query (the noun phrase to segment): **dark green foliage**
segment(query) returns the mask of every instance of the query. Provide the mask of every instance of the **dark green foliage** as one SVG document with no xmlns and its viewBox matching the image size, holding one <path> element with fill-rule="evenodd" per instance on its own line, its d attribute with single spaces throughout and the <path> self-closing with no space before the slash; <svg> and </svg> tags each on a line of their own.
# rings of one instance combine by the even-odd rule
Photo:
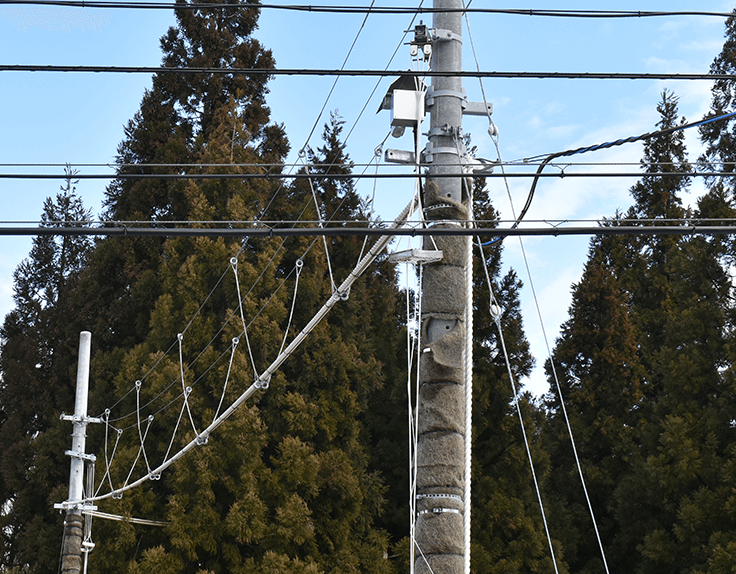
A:
<svg viewBox="0 0 736 574">
<path fill-rule="evenodd" d="M 520 281 L 513 270 L 501 275 L 501 243 L 484 248 L 484 258 L 474 257 L 474 322 L 472 540 L 472 568 L 475 573 L 554 572 L 524 443 L 523 432 L 529 437 L 537 478 L 545 482 L 550 462 L 539 447 L 537 438 L 543 414 L 529 394 L 522 392 L 523 379 L 531 370 L 533 362 L 524 333 L 519 300 Z M 521 426 L 497 327 L 490 314 L 490 294 L 483 265 L 487 265 L 495 298 L 502 310 L 500 322 L 524 422 L 524 431 Z M 476 219 L 492 221 L 498 218 L 488 199 L 483 180 L 478 180 L 474 192 L 474 213 Z M 560 572 L 566 571 L 559 545 L 554 542 Z"/>
<path fill-rule="evenodd" d="M 583 278 L 574 290 L 571 311 L 553 356 L 610 570 L 647 573 L 668 572 L 720 572 L 712 567 L 725 549 L 722 540 L 734 529 L 733 516 L 726 510 L 731 496 L 727 469 L 732 465 L 735 433 L 729 408 L 734 396 L 733 376 L 730 372 L 733 316 L 730 280 L 725 268 L 725 243 L 714 238 L 670 236 L 604 237 L 593 240 Z M 660 178 L 650 174 L 662 171 L 688 172 L 683 135 L 679 131 L 647 140 L 644 153 L 645 177 L 631 189 L 635 203 L 625 216 L 630 219 L 708 218 L 729 213 L 719 185 L 706 194 L 693 214 L 683 209 L 680 197 L 687 187 L 687 178 Z M 566 534 L 563 542 L 572 572 L 603 572 L 603 567 L 566 433 L 557 395 L 549 394 L 550 428 L 559 443 L 551 452 L 554 463 L 552 486 L 561 497 L 559 526 Z M 677 99 L 666 91 L 657 109 L 662 116 L 657 128 L 666 129 L 677 124 Z M 618 217 L 608 224 L 618 225 Z"/>
<path fill-rule="evenodd" d="M 104 525 L 100 531 L 98 563 L 109 572 L 177 564 L 180 572 L 258 572 L 276 565 L 290 572 L 388 571 L 386 535 L 373 526 L 382 508 L 384 487 L 378 475 L 370 469 L 364 418 L 369 396 L 385 383 L 378 336 L 387 334 L 377 314 L 384 310 L 393 327 L 394 273 L 384 264 L 355 286 L 348 300 L 340 304 L 271 380 L 269 389 L 241 411 L 157 482 L 108 505 L 116 513 L 153 516 L 170 522 L 170 526 L 144 537 L 138 527 Z M 142 342 L 125 352 L 111 382 L 118 396 L 157 361 L 156 369 L 142 381 L 148 401 L 179 375 L 177 353 L 161 358 L 157 350 L 167 347 L 183 325 L 190 324 L 182 341 L 185 357 L 199 357 L 187 366 L 186 381 L 193 388 L 194 426 L 202 429 L 217 410 L 228 361 L 217 359 L 227 352 L 233 337 L 241 336 L 240 351 L 234 360 L 223 409 L 254 379 L 240 320 L 233 272 L 227 268 L 230 257 L 238 256 L 238 273 L 246 320 L 257 317 L 247 328 L 256 370 L 261 371 L 277 356 L 288 321 L 294 284 L 292 271 L 297 258 L 303 262 L 288 342 L 331 294 L 323 244 L 304 237 L 283 241 L 166 240 L 157 275 L 160 292 L 150 313 L 150 327 Z M 276 187 L 253 188 L 249 183 L 187 183 L 192 220 L 230 219 L 244 220 L 254 216 L 255 194 L 275 191 Z M 330 213 L 347 204 L 346 218 L 361 218 L 353 187 L 343 185 L 332 197 L 316 186 L 317 203 Z M 314 205 L 310 190 L 291 188 L 276 197 L 275 203 L 287 219 L 296 219 L 303 205 Z M 334 273 L 343 278 L 357 259 L 361 245 L 345 242 L 339 246 L 344 263 L 335 263 L 335 246 L 329 247 Z M 178 408 L 156 414 L 150 433 L 165 437 L 177 420 Z M 338 139 L 340 122 L 334 119 L 326 133 L 326 150 L 337 157 L 344 149 Z M 227 150 L 226 132 L 215 129 L 206 150 L 210 158 Z M 177 449 L 194 437 L 187 421 L 173 443 Z M 121 459 L 133 460 L 137 450 L 134 434 L 126 447 L 119 447 Z M 161 461 L 168 438 L 152 444 L 148 457 Z M 225 193 L 232 194 L 223 203 L 225 214 L 214 204 Z M 177 396 L 169 390 L 162 400 Z M 97 355 L 100 362 L 109 361 L 104 354 Z"/>
<path fill-rule="evenodd" d="M 4 567 L 22 567 L 31 563 L 39 571 L 55 571 L 58 561 L 62 519 L 52 505 L 65 499 L 67 492 L 60 486 L 68 481 L 69 461 L 63 454 L 69 447 L 69 429 L 59 421 L 59 405 L 73 406 L 76 356 L 79 335 L 69 328 L 67 320 L 79 273 L 85 264 L 91 245 L 89 238 L 70 236 L 40 236 L 34 239 L 31 253 L 14 272 L 14 301 L 17 307 L 6 316 L 0 334 L 2 344 L 0 348 L 0 439 L 4 446 L 0 456 L 0 535 L 2 542 L 0 564 Z M 46 199 L 41 219 L 44 227 L 85 225 L 91 217 L 74 190 L 74 172 L 67 170 L 68 180 L 54 199 Z"/>
</svg>

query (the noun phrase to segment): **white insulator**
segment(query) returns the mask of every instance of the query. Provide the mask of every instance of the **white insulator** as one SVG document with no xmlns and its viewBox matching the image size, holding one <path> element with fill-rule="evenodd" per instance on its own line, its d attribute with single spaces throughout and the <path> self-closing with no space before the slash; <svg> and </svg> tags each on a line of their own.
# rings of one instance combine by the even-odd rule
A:
<svg viewBox="0 0 736 574">
<path fill-rule="evenodd" d="M 490 305 L 490 311 L 491 315 L 494 320 L 498 320 L 500 318 L 502 311 L 501 307 L 494 301 L 492 301 Z"/>
</svg>

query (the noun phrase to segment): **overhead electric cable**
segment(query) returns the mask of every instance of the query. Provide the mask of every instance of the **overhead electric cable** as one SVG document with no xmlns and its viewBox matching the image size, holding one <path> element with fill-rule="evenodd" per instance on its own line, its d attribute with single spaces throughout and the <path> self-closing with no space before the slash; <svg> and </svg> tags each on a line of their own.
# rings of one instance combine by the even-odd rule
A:
<svg viewBox="0 0 736 574">
<path fill-rule="evenodd" d="M 233 168 L 245 168 L 302 167 L 302 163 L 267 164 L 255 163 L 240 163 L 236 164 L 222 163 L 215 164 L 163 163 L 114 164 L 106 163 L 64 162 L 66 163 L 0 163 L 0 169 L 13 167 L 34 168 L 66 167 L 79 168 L 91 167 L 116 169 L 127 168 L 199 168 L 210 167 Z M 567 162 L 549 162 L 548 165 L 563 168 L 585 166 L 630 166 L 645 167 L 678 165 L 674 162 L 636 161 L 609 161 Z M 501 160 L 494 162 L 492 166 L 525 167 L 538 167 L 550 153 L 512 160 Z M 347 169 L 359 167 L 371 167 L 403 169 L 404 165 L 393 163 L 371 161 L 367 163 L 330 164 L 330 167 Z M 696 161 L 688 162 L 692 166 L 710 167 L 714 163 L 710 161 Z M 266 177 L 290 179 L 290 175 L 279 173 L 273 173 Z M 726 166 L 736 166 L 736 161 L 719 161 L 717 165 Z M 422 168 L 429 168 L 433 164 L 419 162 L 411 165 Z M 389 131 L 382 142 L 377 148 L 381 147 L 390 136 Z M 59 174 L 57 178 L 64 178 L 69 176 Z"/>
<path fill-rule="evenodd" d="M 665 135 L 675 132 L 730 118 L 736 116 L 736 111 L 702 120 L 683 124 L 665 129 L 604 143 L 567 150 L 551 154 L 540 164 L 533 181 L 525 203 L 513 227 L 517 227 L 523 219 L 531 205 L 539 178 L 543 176 L 543 170 L 553 159 L 575 155 L 583 153 L 616 147 L 627 143 L 631 143 Z M 668 172 L 664 173 L 647 173 L 646 175 L 652 177 L 661 177 L 670 176 L 689 177 L 697 175 L 703 175 L 707 177 L 716 176 L 733 176 L 733 173 L 700 172 Z M 503 174 L 504 177 L 511 176 L 519 174 Z M 488 243 L 494 243 L 497 239 Z"/>
<path fill-rule="evenodd" d="M 225 179 L 255 180 L 290 179 L 396 179 L 417 178 L 416 172 L 371 174 L 363 173 L 298 173 L 285 176 L 277 176 L 265 174 L 242 173 L 238 174 L 228 173 L 210 174 L 212 173 L 182 174 L 141 173 L 135 174 L 79 174 L 74 177 L 80 180 L 122 179 L 135 179 L 139 180 L 150 179 L 184 180 Z M 481 177 L 488 178 L 614 178 L 641 178 L 642 172 L 589 172 L 535 173 L 510 173 L 502 174 L 492 173 L 483 173 Z M 733 177 L 735 172 L 699 171 L 686 173 L 666 172 L 651 173 L 646 175 L 662 177 Z M 64 174 L 4 173 L 0 173 L 0 179 L 18 179 L 41 180 L 65 179 Z M 469 177 L 467 172 L 459 171 L 451 173 L 441 173 L 432 175 L 433 178 L 456 178 Z"/>
<path fill-rule="evenodd" d="M 294 237 L 302 236 L 317 237 L 324 235 L 337 237 L 342 236 L 381 236 L 386 234 L 386 227 L 285 228 L 245 228 L 241 229 L 229 227 L 217 228 L 179 228 L 101 227 L 97 228 L 81 227 L 54 228 L 44 227 L 0 227 L 0 236 L 134 236 L 167 237 Z M 425 228 L 423 222 L 417 227 L 404 227 L 391 230 L 392 236 L 456 236 L 475 235 L 483 237 L 530 236 L 626 235 L 736 235 L 736 225 L 703 225 L 696 223 L 679 226 L 654 225 L 562 227 L 550 226 L 543 227 L 487 228 L 477 227 L 472 231 L 465 228 Z"/>
<path fill-rule="evenodd" d="M 335 80 L 315 121 L 306 139 L 306 141 L 300 152 L 304 151 L 316 129 L 339 80 L 339 75 Z M 365 16 L 357 33 L 356 34 L 340 69 L 344 69 L 363 30 L 370 14 L 370 10 L 373 6 L 376 0 L 373 0 Z"/>
<path fill-rule="evenodd" d="M 557 158 L 570 156 L 588 152 L 601 150 L 619 146 L 627 143 L 631 143 L 666 135 L 679 131 L 727 119 L 736 115 L 736 111 L 702 120 L 688 123 L 665 129 L 626 138 L 585 147 L 581 147 L 552 154 L 546 158 L 538 168 L 537 175 L 540 175 L 542 171 L 550 161 Z M 526 203 L 519 216 L 519 220 L 523 219 L 531 203 L 536 185 L 537 181 L 536 177 L 532 184 Z M 648 174 L 647 175 L 655 176 L 658 174 Z"/>
<path fill-rule="evenodd" d="M 360 14 L 370 12 L 377 14 L 431 14 L 440 12 L 451 13 L 455 12 L 489 14 L 576 18 L 641 18 L 682 16 L 731 17 L 734 13 L 710 11 L 675 11 L 597 10 L 495 8 L 421 8 L 390 6 L 372 8 L 364 6 L 279 4 L 231 3 L 206 3 L 181 4 L 174 2 L 133 2 L 70 0 L 0 0 L 0 5 L 73 7 L 79 8 L 128 9 L 204 10 L 211 9 L 258 9 L 321 13 Z"/>
<path fill-rule="evenodd" d="M 2 64 L 0 68 L 0 72 L 45 72 L 68 73 L 96 73 L 193 74 L 269 76 L 352 76 L 374 77 L 405 76 L 421 77 L 427 74 L 422 71 L 362 69 L 358 70 L 300 68 L 221 68 L 185 67 L 123 66 L 64 65 L 12 65 Z M 636 80 L 640 79 L 655 80 L 733 80 L 733 74 L 673 73 L 586 72 L 538 72 L 516 71 L 456 71 L 452 72 L 432 71 L 432 77 L 452 77 L 526 79 L 605 79 L 619 80 L 626 79 Z"/>
</svg>

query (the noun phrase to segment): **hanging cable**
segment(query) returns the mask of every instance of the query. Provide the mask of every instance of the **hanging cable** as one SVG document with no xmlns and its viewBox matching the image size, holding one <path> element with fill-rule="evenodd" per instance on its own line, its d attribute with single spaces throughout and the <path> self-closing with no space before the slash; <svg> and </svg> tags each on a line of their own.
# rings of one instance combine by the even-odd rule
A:
<svg viewBox="0 0 736 574">
<path fill-rule="evenodd" d="M 559 574 L 552 541 L 547 522 L 540 490 L 527 437 L 526 431 L 520 406 L 520 398 L 516 386 L 507 349 L 505 343 L 501 321 L 502 309 L 494 295 L 492 285 L 483 252 L 482 245 L 478 241 L 478 246 L 481 253 L 481 259 L 490 296 L 489 306 L 491 316 L 496 325 L 502 349 L 511 386 L 513 400 L 519 419 L 527 456 L 542 517 L 545 532 L 554 568 L 556 574 Z"/>
<path fill-rule="evenodd" d="M 720 121 L 736 116 L 736 111 L 702 120 L 679 125 L 674 127 L 608 142 L 554 153 L 546 157 L 539 166 L 533 181 L 524 206 L 521 211 L 516 221 L 512 227 L 516 228 L 521 222 L 531 205 L 537 184 L 544 169 L 553 159 L 575 155 L 597 150 L 607 149 L 625 144 L 667 135 L 675 132 L 708 124 L 713 122 Z M 486 243 L 483 245 L 489 245 L 501 239 L 497 238 Z M 693 174 L 683 173 L 682 176 L 686 177 Z M 666 175 L 664 174 L 650 174 L 653 175 Z"/>
<path fill-rule="evenodd" d="M 557 382 L 558 395 L 563 406 L 563 411 L 568 426 L 568 430 L 576 460 L 579 475 L 588 506 L 589 514 L 591 518 L 604 565 L 606 574 L 609 573 L 604 547 L 598 529 L 596 517 L 587 491 L 587 487 L 577 455 L 577 450 L 567 416 L 559 384 Z M 547 348 L 547 354 L 551 364 L 556 381 L 557 379 L 554 364 L 547 340 L 547 336 L 538 301 L 536 291 L 522 237 L 518 236 L 520 247 L 535 305 L 544 341 Z M 504 178 L 505 185 L 512 213 L 516 220 L 512 228 L 517 228 L 524 215 L 524 211 L 516 218 L 515 209 L 509 187 L 508 180 Z M 489 133 L 494 144 L 500 161 L 501 153 L 497 134 L 492 134 L 489 128 Z M 478 245 L 483 263 L 485 268 L 485 259 L 483 253 L 483 246 L 496 242 L 492 241 L 483 244 L 478 239 Z M 531 201 L 531 194 L 527 201 L 526 210 Z M 543 169 L 543 163 L 539 169 Z"/>
<path fill-rule="evenodd" d="M 463 515 L 464 521 L 464 574 L 471 574 L 471 514 L 472 436 L 473 379 L 473 312 L 474 308 L 473 291 L 473 245 L 472 236 L 467 236 L 466 241 L 465 274 L 466 302 L 465 315 L 465 343 L 463 357 L 465 393 L 465 475 Z M 470 220 L 466 225 L 472 229 L 473 209 L 473 197 L 471 188 L 468 195 L 468 211 Z"/>
<path fill-rule="evenodd" d="M 314 202 L 315 208 L 319 223 L 319 228 L 324 228 L 324 223 L 321 206 L 319 204 L 313 181 L 310 177 L 308 180 L 311 192 L 311 195 Z M 326 236 L 322 235 L 323 242 L 332 291 L 336 289 L 335 281 L 334 280 L 330 256 Z M 309 166 L 305 162 L 304 169 L 307 174 L 310 174 Z M 303 149 L 300 153 L 300 157 L 303 157 Z"/>
</svg>

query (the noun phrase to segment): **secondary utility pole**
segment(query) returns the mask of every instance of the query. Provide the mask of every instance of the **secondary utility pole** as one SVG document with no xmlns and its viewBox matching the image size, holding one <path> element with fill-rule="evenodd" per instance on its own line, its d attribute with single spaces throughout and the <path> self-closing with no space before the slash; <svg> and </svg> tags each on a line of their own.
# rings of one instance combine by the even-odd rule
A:
<svg viewBox="0 0 736 574">
<path fill-rule="evenodd" d="M 420 574 L 462 574 L 467 567 L 464 519 L 469 517 L 470 507 L 465 447 L 466 427 L 466 367 L 472 361 L 468 353 L 469 321 L 467 274 L 473 272 L 469 253 L 470 237 L 438 236 L 424 239 L 424 250 L 439 249 L 443 254 L 442 260 L 425 266 L 422 293 L 422 348 L 418 415 L 416 552 L 415 573 Z M 461 77 L 434 77 L 427 95 L 427 107 L 431 116 L 429 139 L 424 161 L 432 163 L 422 199 L 429 228 L 463 227 L 469 218 L 470 190 L 463 187 L 462 178 L 432 177 L 440 174 L 461 172 L 465 157 L 462 129 L 462 118 L 465 99 Z M 450 11 L 433 13 L 431 71 L 452 72 L 462 70 L 462 0 L 434 0 L 433 8 Z"/>
<path fill-rule="evenodd" d="M 72 449 L 65 453 L 71 456 L 71 464 L 69 490 L 69 499 L 65 502 L 53 506 L 66 511 L 61 562 L 61 574 L 80 574 L 82 567 L 82 551 L 90 550 L 84 548 L 83 531 L 84 521 L 82 511 L 88 509 L 83 507 L 85 466 L 87 461 L 93 462 L 95 457 L 86 453 L 86 427 L 89 422 L 101 422 L 100 419 L 87 417 L 87 412 L 89 389 L 89 373 L 91 349 L 91 332 L 83 331 L 80 336 L 75 402 L 75 411 L 73 416 L 62 414 L 62 419 L 73 421 Z"/>
</svg>

